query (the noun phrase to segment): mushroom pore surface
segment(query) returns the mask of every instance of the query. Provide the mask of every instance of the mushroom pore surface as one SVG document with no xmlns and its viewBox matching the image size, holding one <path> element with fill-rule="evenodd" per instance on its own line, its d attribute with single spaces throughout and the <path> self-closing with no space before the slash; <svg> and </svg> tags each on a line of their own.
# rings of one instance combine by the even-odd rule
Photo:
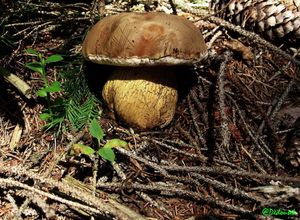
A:
<svg viewBox="0 0 300 220">
<path fill-rule="evenodd" d="M 141 67 L 136 68 L 120 67 L 115 70 L 110 76 L 102 91 L 102 95 L 105 101 L 113 112 L 117 113 L 117 117 L 132 127 L 142 130 L 146 130 L 158 126 L 163 127 L 170 123 L 175 113 L 176 105 L 178 97 L 177 89 L 176 74 L 174 68 L 160 67 Z"/>
</svg>

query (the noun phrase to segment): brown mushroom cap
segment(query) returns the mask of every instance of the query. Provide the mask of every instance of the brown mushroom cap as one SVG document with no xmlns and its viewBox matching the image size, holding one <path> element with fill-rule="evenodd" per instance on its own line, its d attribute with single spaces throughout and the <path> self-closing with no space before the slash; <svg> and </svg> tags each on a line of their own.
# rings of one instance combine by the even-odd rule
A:
<svg viewBox="0 0 300 220">
<path fill-rule="evenodd" d="M 162 13 L 124 13 L 103 18 L 90 30 L 85 39 L 83 45 L 83 54 L 85 58 L 95 63 L 119 66 L 142 66 L 165 65 L 190 65 L 201 60 L 206 52 L 207 48 L 200 32 L 192 23 L 184 18 L 173 15 L 169 15 Z"/>
</svg>

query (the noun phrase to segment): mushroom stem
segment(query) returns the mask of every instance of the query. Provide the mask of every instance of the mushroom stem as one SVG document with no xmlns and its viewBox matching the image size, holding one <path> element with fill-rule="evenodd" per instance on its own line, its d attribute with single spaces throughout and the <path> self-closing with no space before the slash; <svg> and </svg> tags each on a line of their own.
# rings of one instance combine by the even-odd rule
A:
<svg viewBox="0 0 300 220">
<path fill-rule="evenodd" d="M 143 130 L 150 129 L 157 126 L 164 127 L 169 124 L 175 114 L 176 106 L 178 98 L 176 74 L 176 67 L 165 67 L 157 66 L 155 67 L 117 67 L 113 72 L 104 86 L 102 93 L 103 98 L 108 105 L 110 110 L 114 112 L 118 118 L 133 127 Z"/>
</svg>

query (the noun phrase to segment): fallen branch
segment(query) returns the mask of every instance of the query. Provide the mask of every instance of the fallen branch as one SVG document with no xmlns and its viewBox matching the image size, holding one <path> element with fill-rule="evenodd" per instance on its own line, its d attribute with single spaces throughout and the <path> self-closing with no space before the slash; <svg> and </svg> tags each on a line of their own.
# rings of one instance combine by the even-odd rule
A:
<svg viewBox="0 0 300 220">
<path fill-rule="evenodd" d="M 0 67 L 0 75 L 1 75 L 9 82 L 14 86 L 28 99 L 32 98 L 31 97 L 31 89 L 29 85 L 24 81 L 17 76 L 9 72 L 2 67 Z"/>
<path fill-rule="evenodd" d="M 45 187 L 45 183 L 52 188 L 58 188 L 61 192 L 74 198 L 88 205 L 86 205 L 68 200 L 56 195 L 45 192 L 41 190 L 34 186 L 29 186 L 25 184 L 13 179 L 3 178 L 0 179 L 0 188 L 14 187 L 18 187 L 40 195 L 45 196 L 59 202 L 73 206 L 94 213 L 99 214 L 99 213 L 103 214 L 108 213 L 122 220 L 128 220 L 133 219 L 117 207 L 112 203 L 107 202 L 108 195 L 104 192 L 100 197 L 96 197 L 91 194 L 77 188 L 77 189 L 65 183 L 48 178 L 43 177 L 38 174 L 24 168 L 17 166 L 8 166 L 0 162 L 0 173 L 1 173 L 7 176 L 14 175 L 12 176 L 26 177 L 33 180 L 42 183 Z"/>
</svg>

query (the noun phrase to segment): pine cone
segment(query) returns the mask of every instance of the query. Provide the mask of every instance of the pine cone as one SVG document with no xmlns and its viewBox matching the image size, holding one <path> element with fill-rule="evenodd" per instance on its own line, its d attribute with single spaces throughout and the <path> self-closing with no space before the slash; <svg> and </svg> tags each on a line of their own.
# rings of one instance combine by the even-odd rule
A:
<svg viewBox="0 0 300 220">
<path fill-rule="evenodd" d="M 289 43 L 297 48 L 299 47 L 300 39 L 300 0 L 212 0 L 211 6 L 215 12 L 222 11 L 217 14 L 224 19 L 229 21 L 244 28 L 262 35 L 267 39 L 275 43 L 284 44 Z"/>
</svg>

